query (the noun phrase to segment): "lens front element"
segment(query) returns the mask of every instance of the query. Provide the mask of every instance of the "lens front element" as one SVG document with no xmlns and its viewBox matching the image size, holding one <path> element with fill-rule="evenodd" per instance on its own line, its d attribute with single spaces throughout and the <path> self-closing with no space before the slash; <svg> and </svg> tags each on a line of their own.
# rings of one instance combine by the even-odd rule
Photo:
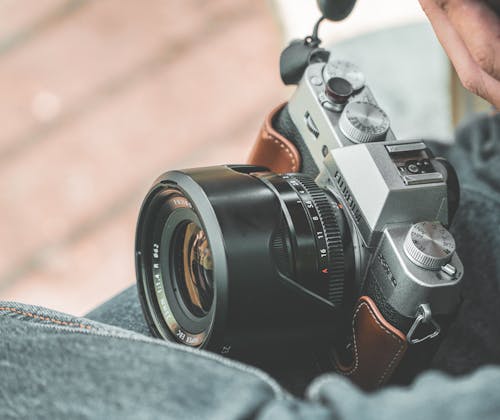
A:
<svg viewBox="0 0 500 420">
<path fill-rule="evenodd" d="M 205 316 L 209 311 L 211 307 L 214 295 L 213 282 L 213 264 L 212 255 L 206 235 L 204 231 L 199 225 L 194 222 L 190 221 L 179 226 L 174 236 L 173 246 L 171 248 L 173 255 L 173 265 L 175 272 L 175 280 L 181 297 L 184 304 L 191 313 L 198 317 Z"/>
</svg>

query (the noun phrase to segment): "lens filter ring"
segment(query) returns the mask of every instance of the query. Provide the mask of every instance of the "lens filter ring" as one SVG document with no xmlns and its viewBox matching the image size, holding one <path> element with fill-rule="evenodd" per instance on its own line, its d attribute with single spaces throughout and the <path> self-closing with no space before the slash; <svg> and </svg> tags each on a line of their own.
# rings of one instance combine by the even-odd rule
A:
<svg viewBox="0 0 500 420">
<path fill-rule="evenodd" d="M 190 200 L 178 188 L 161 186 L 153 196 L 145 222 L 145 241 L 142 246 L 141 257 L 145 260 L 141 266 L 144 271 L 142 285 L 152 320 L 159 334 L 165 338 L 172 338 L 181 343 L 194 347 L 200 346 L 207 337 L 213 317 L 214 309 L 214 292 L 213 288 L 205 297 L 205 301 L 202 305 L 198 288 L 196 267 L 182 267 L 187 262 L 194 262 L 184 255 L 184 251 L 190 253 L 194 251 L 190 245 L 191 233 L 186 230 L 188 226 L 195 226 L 198 233 L 204 232 L 201 222 Z M 207 248 L 210 249 L 207 238 Z"/>
</svg>

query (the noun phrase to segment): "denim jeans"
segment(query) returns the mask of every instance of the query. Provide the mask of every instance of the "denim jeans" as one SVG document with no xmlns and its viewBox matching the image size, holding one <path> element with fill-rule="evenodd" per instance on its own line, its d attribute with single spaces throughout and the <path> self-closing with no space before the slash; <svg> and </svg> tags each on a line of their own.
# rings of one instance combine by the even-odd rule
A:
<svg viewBox="0 0 500 420">
<path fill-rule="evenodd" d="M 499 117 L 481 119 L 459 132 L 459 143 L 447 154 L 459 173 L 462 186 L 461 205 L 452 229 L 466 269 L 464 281 L 464 300 L 456 319 L 433 361 L 431 370 L 423 373 L 409 386 L 390 386 L 368 395 L 340 375 L 332 373 L 313 378 L 302 397 L 291 396 L 276 380 L 261 370 L 206 352 L 192 349 L 151 337 L 142 316 L 135 288 L 130 288 L 84 317 L 80 318 L 39 307 L 0 301 L 0 418 L 123 418 L 222 419 L 246 418 L 281 419 L 315 418 L 322 419 L 437 419 L 495 419 L 500 417 L 500 327 L 500 263 L 496 260 L 500 247 L 500 176 Z"/>
</svg>

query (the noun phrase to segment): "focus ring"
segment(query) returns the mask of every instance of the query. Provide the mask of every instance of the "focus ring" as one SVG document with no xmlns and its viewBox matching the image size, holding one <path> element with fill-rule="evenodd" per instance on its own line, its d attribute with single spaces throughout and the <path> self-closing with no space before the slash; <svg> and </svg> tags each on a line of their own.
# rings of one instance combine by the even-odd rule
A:
<svg viewBox="0 0 500 420">
<path fill-rule="evenodd" d="M 298 174 L 291 175 L 291 177 L 298 181 L 311 198 L 314 206 L 317 211 L 322 227 L 327 254 L 327 262 L 323 265 L 322 274 L 326 275 L 328 279 L 328 285 L 327 298 L 332 304 L 339 305 L 343 303 L 345 267 L 344 260 L 343 244 L 338 222 L 333 207 L 335 205 L 325 192 L 325 191 L 318 187 L 316 183 L 306 175 Z M 326 274 L 323 270 L 327 269 Z M 321 233 L 317 232 L 318 236 Z M 321 252 L 319 257 L 321 259 Z"/>
</svg>

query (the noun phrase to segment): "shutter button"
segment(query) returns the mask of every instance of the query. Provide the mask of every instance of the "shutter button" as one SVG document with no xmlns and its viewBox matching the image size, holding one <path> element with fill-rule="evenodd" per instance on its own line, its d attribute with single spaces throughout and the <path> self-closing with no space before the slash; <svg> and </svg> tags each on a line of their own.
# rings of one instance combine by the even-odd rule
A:
<svg viewBox="0 0 500 420">
<path fill-rule="evenodd" d="M 332 77 L 327 81 L 326 86 L 326 93 L 329 98 L 338 104 L 345 104 L 349 98 L 353 93 L 353 89 L 351 83 L 347 80 L 343 78 L 339 77 Z"/>
</svg>

